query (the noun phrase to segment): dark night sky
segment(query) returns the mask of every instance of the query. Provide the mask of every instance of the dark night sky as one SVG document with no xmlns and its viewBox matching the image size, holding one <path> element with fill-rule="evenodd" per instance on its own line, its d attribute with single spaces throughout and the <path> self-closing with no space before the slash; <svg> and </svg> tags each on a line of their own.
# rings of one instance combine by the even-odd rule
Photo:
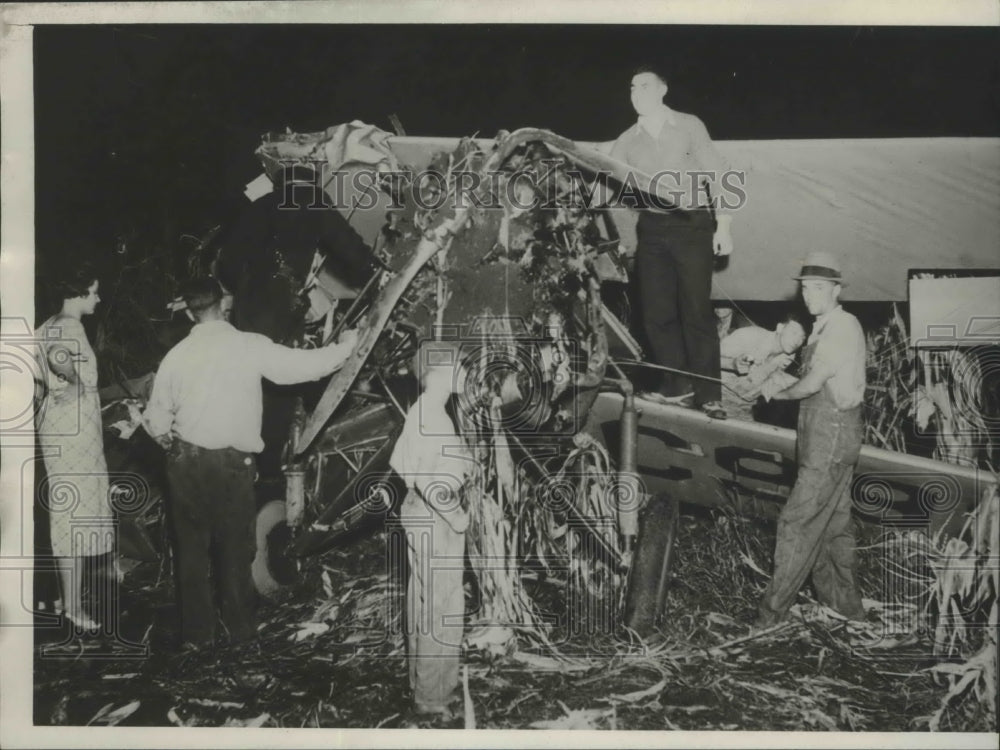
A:
<svg viewBox="0 0 1000 750">
<path fill-rule="evenodd" d="M 390 129 L 386 115 L 396 112 L 409 134 L 458 136 L 537 125 L 580 140 L 611 140 L 635 118 L 626 94 L 632 67 L 647 60 L 663 66 L 672 81 L 668 104 L 700 115 L 715 139 L 825 138 L 1000 135 L 1000 30 L 993 28 L 916 28 L 640 26 L 161 26 L 41 27 L 35 28 L 36 212 L 38 259 L 42 266 L 72 249 L 105 254 L 116 236 L 127 234 L 144 242 L 174 243 L 181 232 L 200 233 L 224 218 L 242 198 L 243 185 L 261 171 L 252 153 L 262 133 L 286 127 L 305 132 L 357 118 Z"/>
</svg>

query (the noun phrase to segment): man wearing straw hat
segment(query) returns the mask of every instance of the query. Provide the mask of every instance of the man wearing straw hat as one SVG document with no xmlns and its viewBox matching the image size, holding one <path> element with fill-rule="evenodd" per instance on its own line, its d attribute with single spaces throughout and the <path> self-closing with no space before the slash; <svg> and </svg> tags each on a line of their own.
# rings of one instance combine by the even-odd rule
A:
<svg viewBox="0 0 1000 750">
<path fill-rule="evenodd" d="M 838 259 L 827 252 L 810 253 L 797 278 L 806 307 L 816 319 L 803 356 L 803 376 L 793 384 L 774 393 L 776 386 L 765 387 L 762 394 L 766 399 L 800 400 L 797 447 L 798 477 L 779 519 L 773 577 L 760 603 L 756 627 L 768 627 L 783 620 L 810 572 L 819 600 L 848 619 L 864 619 L 864 611 L 855 577 L 855 543 L 851 515 L 851 479 L 860 454 L 862 435 L 861 403 L 864 396 L 866 341 L 859 321 L 840 307 L 839 297 L 844 284 Z"/>
</svg>

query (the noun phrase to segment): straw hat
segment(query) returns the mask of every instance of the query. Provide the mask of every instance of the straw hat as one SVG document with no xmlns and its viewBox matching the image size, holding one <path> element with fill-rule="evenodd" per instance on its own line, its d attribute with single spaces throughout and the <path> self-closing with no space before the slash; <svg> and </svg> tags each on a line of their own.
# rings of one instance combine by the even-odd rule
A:
<svg viewBox="0 0 1000 750">
<path fill-rule="evenodd" d="M 797 280 L 821 280 L 832 281 L 847 286 L 842 278 L 840 260 L 832 254 L 824 251 L 814 251 L 807 256 L 803 264 L 799 275 L 793 278 Z"/>
</svg>

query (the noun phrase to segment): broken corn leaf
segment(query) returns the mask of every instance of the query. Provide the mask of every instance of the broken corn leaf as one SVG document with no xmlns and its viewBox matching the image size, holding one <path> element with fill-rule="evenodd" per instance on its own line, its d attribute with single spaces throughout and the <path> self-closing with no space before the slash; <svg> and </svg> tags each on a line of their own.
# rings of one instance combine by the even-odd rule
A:
<svg viewBox="0 0 1000 750">
<path fill-rule="evenodd" d="M 300 629 L 291 635 L 288 639 L 296 642 L 300 642 L 308 638 L 328 632 L 330 628 L 329 623 L 325 622 L 315 623 L 317 622 L 308 622 L 300 625 Z"/>
</svg>

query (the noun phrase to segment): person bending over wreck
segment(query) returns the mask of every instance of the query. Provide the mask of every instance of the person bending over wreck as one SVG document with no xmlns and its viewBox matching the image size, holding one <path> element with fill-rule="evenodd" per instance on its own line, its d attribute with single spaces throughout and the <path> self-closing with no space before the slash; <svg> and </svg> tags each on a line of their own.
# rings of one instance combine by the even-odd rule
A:
<svg viewBox="0 0 1000 750">
<path fill-rule="evenodd" d="M 169 351 L 158 369 L 144 419 L 147 432 L 168 451 L 167 470 L 176 556 L 182 643 L 194 649 L 212 646 L 216 633 L 216 615 L 209 574 L 213 557 L 221 618 L 232 643 L 245 641 L 257 635 L 251 565 L 255 552 L 255 455 L 265 447 L 261 436 L 262 406 L 262 377 L 281 385 L 315 380 L 342 367 L 357 342 L 357 330 L 345 331 L 339 343 L 316 349 L 295 349 L 274 343 L 264 335 L 237 330 L 223 318 L 223 290 L 215 279 L 206 278 L 189 282 L 181 294 L 195 323 L 188 336 Z"/>
<path fill-rule="evenodd" d="M 472 458 L 445 408 L 451 396 L 463 389 L 459 347 L 457 343 L 426 341 L 419 348 L 414 367 L 423 391 L 409 411 L 389 464 L 404 479 L 408 492 L 399 511 L 407 542 L 409 566 L 406 613 L 409 681 L 417 714 L 435 714 L 450 718 L 459 678 L 460 648 L 463 636 L 464 599 L 463 578 L 466 529 L 468 525 L 468 511 L 463 507 L 465 480 L 473 472 Z"/>
<path fill-rule="evenodd" d="M 783 620 L 810 572 L 819 600 L 848 619 L 863 619 L 865 615 L 855 576 L 855 543 L 851 514 L 851 478 L 860 454 L 863 429 L 861 407 L 866 385 L 866 341 L 859 321 L 840 307 L 839 298 L 843 284 L 838 260 L 829 254 L 820 252 L 809 255 L 798 278 L 806 307 L 816 319 L 805 351 L 802 378 L 786 388 L 768 382 L 762 390 L 765 399 L 800 400 L 797 441 L 798 477 L 779 518 L 773 577 L 760 603 L 756 627 L 768 627 Z"/>
<path fill-rule="evenodd" d="M 725 336 L 720 343 L 720 357 L 723 385 L 723 400 L 728 413 L 752 421 L 752 409 L 764 383 L 772 379 L 782 389 L 795 382 L 795 378 L 785 372 L 805 340 L 805 330 L 794 315 L 790 315 L 772 331 L 759 326 L 748 326 L 737 329 Z"/>
</svg>

